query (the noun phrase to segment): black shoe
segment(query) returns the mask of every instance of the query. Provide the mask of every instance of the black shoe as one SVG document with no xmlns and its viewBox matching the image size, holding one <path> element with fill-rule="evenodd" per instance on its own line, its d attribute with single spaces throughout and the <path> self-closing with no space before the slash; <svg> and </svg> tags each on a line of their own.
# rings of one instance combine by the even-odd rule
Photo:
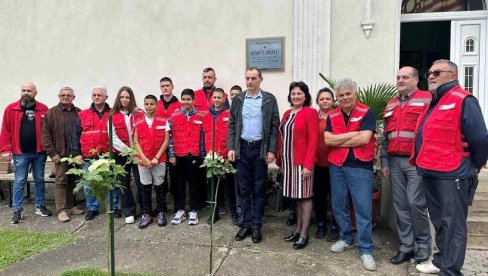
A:
<svg viewBox="0 0 488 276">
<path fill-rule="evenodd" d="M 320 223 L 317 225 L 316 238 L 319 239 L 324 239 L 326 235 L 327 231 L 326 225 L 324 223 Z"/>
<path fill-rule="evenodd" d="M 214 216 L 214 223 L 215 223 L 220 220 L 219 212 L 217 209 Z M 211 207 L 210 209 L 209 216 L 207 222 L 207 223 L 209 226 L 212 222 L 212 216 Z"/>
<path fill-rule="evenodd" d="M 288 226 L 292 226 L 296 224 L 297 222 L 297 220 L 296 213 L 291 213 L 291 211 L 286 222 L 287 227 Z"/>
<path fill-rule="evenodd" d="M 250 227 L 243 226 L 236 235 L 235 238 L 236 241 L 241 241 L 245 239 L 245 238 L 251 234 L 252 230 Z"/>
<path fill-rule="evenodd" d="M 85 216 L 85 220 L 88 221 L 90 221 L 94 219 L 99 213 L 98 211 L 88 210 Z"/>
<path fill-rule="evenodd" d="M 153 221 L 152 216 L 149 214 L 144 214 L 141 219 L 141 220 L 138 225 L 139 230 L 140 229 L 144 229 L 148 227 Z"/>
<path fill-rule="evenodd" d="M 225 206 L 225 205 L 222 204 L 221 206 L 220 204 L 217 211 L 219 215 L 225 215 L 227 214 L 227 210 Z"/>
<path fill-rule="evenodd" d="M 430 257 L 431 253 L 431 249 L 429 248 L 420 247 L 416 253 L 415 254 L 414 258 L 417 263 L 421 263 L 427 261 Z"/>
<path fill-rule="evenodd" d="M 13 214 L 11 221 L 11 224 L 16 224 L 21 222 L 22 220 L 22 212 L 20 211 L 14 211 Z"/>
<path fill-rule="evenodd" d="M 261 228 L 259 227 L 253 227 L 252 232 L 252 241 L 255 243 L 260 243 L 262 240 Z"/>
<path fill-rule="evenodd" d="M 122 217 L 122 213 L 121 209 L 114 209 L 113 212 L 115 218 L 120 218 Z"/>
<path fill-rule="evenodd" d="M 326 238 L 327 241 L 329 242 L 333 242 L 338 241 L 339 237 L 339 229 L 338 227 L 333 225 L 330 230 Z"/>
<path fill-rule="evenodd" d="M 158 215 L 157 220 L 157 224 L 159 227 L 163 227 L 167 225 L 167 220 L 165 215 L 164 212 L 160 212 Z"/>
<path fill-rule="evenodd" d="M 284 241 L 289 242 L 296 242 L 300 237 L 300 233 L 299 233 L 295 231 L 294 231 L 288 236 L 284 237 Z"/>
<path fill-rule="evenodd" d="M 47 209 L 45 205 L 40 205 L 40 206 L 36 208 L 35 214 L 43 217 L 47 217 L 52 215 L 51 211 Z"/>
<path fill-rule="evenodd" d="M 240 219 L 238 214 L 236 213 L 232 213 L 231 215 L 232 223 L 235 225 L 239 225 L 239 223 Z"/>
<path fill-rule="evenodd" d="M 298 240 L 293 244 L 293 249 L 297 250 L 305 248 L 308 243 L 309 239 L 308 237 L 306 238 L 304 238 L 300 236 Z"/>
<path fill-rule="evenodd" d="M 391 258 L 390 259 L 390 263 L 395 264 L 401 264 L 407 261 L 408 261 L 414 257 L 414 252 L 412 251 L 408 252 L 404 252 L 399 250 L 396 254 L 396 255 Z"/>
</svg>

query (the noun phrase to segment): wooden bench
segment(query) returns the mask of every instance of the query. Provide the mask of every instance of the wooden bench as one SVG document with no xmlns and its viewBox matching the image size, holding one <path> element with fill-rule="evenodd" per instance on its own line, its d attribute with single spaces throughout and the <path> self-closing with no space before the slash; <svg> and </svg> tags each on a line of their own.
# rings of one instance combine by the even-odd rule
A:
<svg viewBox="0 0 488 276">
<path fill-rule="evenodd" d="M 7 173 L 3 172 L 4 173 L 0 173 L 0 184 L 2 185 L 5 183 L 9 184 L 8 185 L 9 199 L 9 207 L 12 207 L 13 200 L 12 196 L 13 192 L 13 184 L 15 176 L 15 174 L 11 172 Z M 55 182 L 55 178 L 51 178 L 49 177 L 51 174 L 54 167 L 54 163 L 52 161 L 48 160 L 47 162 L 46 160 L 45 171 L 45 175 L 44 180 L 46 185 L 49 184 L 54 184 Z M 34 180 L 31 173 L 29 173 L 28 176 L 26 183 L 27 186 L 25 198 L 30 198 L 31 193 L 31 189 L 30 187 Z M 5 196 L 2 191 L 0 195 L 1 196 L 3 200 Z M 0 186 L 0 190 L 1 192 L 1 188 Z"/>
</svg>

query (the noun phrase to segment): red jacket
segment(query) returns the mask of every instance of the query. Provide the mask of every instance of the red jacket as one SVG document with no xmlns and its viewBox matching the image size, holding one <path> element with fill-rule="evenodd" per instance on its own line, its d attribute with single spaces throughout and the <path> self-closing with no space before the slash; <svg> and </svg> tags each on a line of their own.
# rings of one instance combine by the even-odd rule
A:
<svg viewBox="0 0 488 276">
<path fill-rule="evenodd" d="M 187 120 L 186 115 L 180 112 L 171 114 L 171 124 L 173 139 L 173 145 L 175 156 L 180 157 L 186 156 L 189 152 L 192 155 L 197 157 L 200 156 L 200 137 L 201 131 L 208 134 L 209 128 L 208 117 L 206 116 L 206 112 L 198 112 L 194 114 Z"/>
<path fill-rule="evenodd" d="M 215 145 L 214 152 L 222 157 L 227 158 L 228 149 L 227 148 L 227 141 L 228 123 L 231 110 L 227 109 L 218 114 L 218 115 L 215 119 L 215 127 L 213 131 L 212 128 L 213 124 L 212 121 L 214 118 L 212 113 L 208 111 L 206 121 L 210 125 L 209 129 L 208 134 L 205 135 L 205 147 L 207 153 L 212 151 L 213 135 L 215 132 Z"/>
<path fill-rule="evenodd" d="M 332 126 L 333 134 L 340 134 L 355 131 L 359 131 L 360 127 L 369 108 L 369 107 L 361 103 L 357 102 L 356 103 L 349 119 L 348 125 L 346 126 L 342 112 L 342 106 L 330 112 L 329 116 Z M 376 139 L 373 135 L 368 143 L 365 145 L 357 147 L 352 147 L 355 158 L 361 161 L 366 162 L 373 160 L 375 153 L 375 145 Z M 329 162 L 337 166 L 342 166 L 347 158 L 350 148 L 344 147 L 331 147 L 328 158 Z"/>
<path fill-rule="evenodd" d="M 293 151 L 293 161 L 294 165 L 301 165 L 305 168 L 311 170 L 313 169 L 316 158 L 318 139 L 318 114 L 316 110 L 310 107 L 304 107 L 299 111 L 297 112 L 293 128 L 293 139 L 292 143 Z M 291 109 L 285 112 L 280 124 L 280 134 L 278 138 L 277 163 L 281 167 L 283 138 L 282 127 L 287 118 L 291 115 Z"/>
<path fill-rule="evenodd" d="M 165 141 L 165 137 L 167 130 L 166 128 L 167 124 L 167 119 L 159 116 L 154 116 L 152 127 L 149 127 L 144 116 L 138 118 L 136 122 L 136 130 L 138 137 L 138 141 L 142 151 L 146 157 L 151 161 L 156 155 Z M 163 163 L 167 161 L 166 154 L 165 150 L 159 159 L 159 163 Z"/>
<path fill-rule="evenodd" d="M 329 164 L 328 160 L 328 156 L 330 149 L 330 147 L 325 143 L 324 136 L 324 132 L 326 128 L 326 118 L 319 118 L 318 126 L 318 139 L 317 150 L 316 161 L 315 165 L 322 167 L 328 167 Z"/>
<path fill-rule="evenodd" d="M 104 112 L 103 116 L 99 119 L 97 113 L 91 109 L 87 109 L 80 112 L 79 116 L 81 123 L 82 132 L 80 138 L 81 149 L 82 155 L 85 158 L 93 157 L 98 155 L 103 152 L 109 152 L 109 144 L 107 127 L 107 123 L 109 114 L 109 110 Z"/>
<path fill-rule="evenodd" d="M 417 156 L 414 160 L 415 153 L 412 148 L 411 163 L 425 169 L 444 172 L 450 172 L 456 170 L 460 165 L 463 157 L 470 157 L 469 147 L 461 132 L 461 119 L 462 107 L 464 99 L 471 94 L 457 85 L 445 94 L 440 100 L 424 123 L 422 133 L 422 143 Z M 426 114 L 428 110 L 425 110 L 418 121 L 417 130 Z"/>
<path fill-rule="evenodd" d="M 10 152 L 14 154 L 21 154 L 20 143 L 20 129 L 22 117 L 24 112 L 21 107 L 21 100 L 10 104 L 5 108 L 0 137 L 0 152 Z M 43 152 L 42 141 L 42 123 L 45 115 L 48 110 L 47 106 L 37 101 L 36 101 L 34 114 L 36 126 L 36 152 Z"/>
<path fill-rule="evenodd" d="M 432 97 L 430 92 L 418 90 L 415 90 L 411 95 L 402 108 L 402 103 L 398 97 L 391 99 L 388 103 L 384 113 L 385 125 L 385 134 L 387 134 L 388 140 L 387 150 L 389 155 L 399 155 L 410 156 L 414 143 L 415 129 L 418 119 L 424 110 L 428 109 Z"/>
<path fill-rule="evenodd" d="M 164 105 L 162 101 L 160 100 L 157 101 L 156 116 L 166 118 L 170 118 L 173 113 L 177 112 L 181 109 L 182 105 L 181 102 L 171 102 L 167 109 L 164 108 Z"/>
</svg>

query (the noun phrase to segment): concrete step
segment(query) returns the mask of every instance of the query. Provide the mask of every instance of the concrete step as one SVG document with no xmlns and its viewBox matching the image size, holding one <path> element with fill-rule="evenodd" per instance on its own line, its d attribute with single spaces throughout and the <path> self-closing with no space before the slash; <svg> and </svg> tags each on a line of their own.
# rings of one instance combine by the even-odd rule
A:
<svg viewBox="0 0 488 276">
<path fill-rule="evenodd" d="M 488 250 L 488 235 L 470 235 L 472 234 L 468 235 L 467 246 L 468 250 L 469 249 Z"/>
<path fill-rule="evenodd" d="M 472 206 L 469 207 L 469 214 L 474 213 L 478 213 L 483 212 L 488 213 L 488 192 L 481 192 L 477 191 L 475 195 L 474 200 Z"/>
</svg>

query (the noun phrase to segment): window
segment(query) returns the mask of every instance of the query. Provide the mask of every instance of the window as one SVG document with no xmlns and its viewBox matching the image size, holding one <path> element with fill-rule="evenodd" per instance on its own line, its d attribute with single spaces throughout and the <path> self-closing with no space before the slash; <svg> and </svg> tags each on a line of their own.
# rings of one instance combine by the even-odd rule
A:
<svg viewBox="0 0 488 276">
<path fill-rule="evenodd" d="M 486 4 L 484 0 L 446 0 L 442 1 L 434 0 L 402 0 L 401 12 L 402 14 L 417 13 L 442 12 L 468 11 L 481 10 L 486 10 Z"/>
<path fill-rule="evenodd" d="M 465 53 L 474 53 L 475 51 L 475 42 L 474 38 L 467 38 L 465 41 Z"/>
<path fill-rule="evenodd" d="M 474 66 L 464 66 L 464 89 L 472 93 L 473 93 L 474 74 Z"/>
</svg>

